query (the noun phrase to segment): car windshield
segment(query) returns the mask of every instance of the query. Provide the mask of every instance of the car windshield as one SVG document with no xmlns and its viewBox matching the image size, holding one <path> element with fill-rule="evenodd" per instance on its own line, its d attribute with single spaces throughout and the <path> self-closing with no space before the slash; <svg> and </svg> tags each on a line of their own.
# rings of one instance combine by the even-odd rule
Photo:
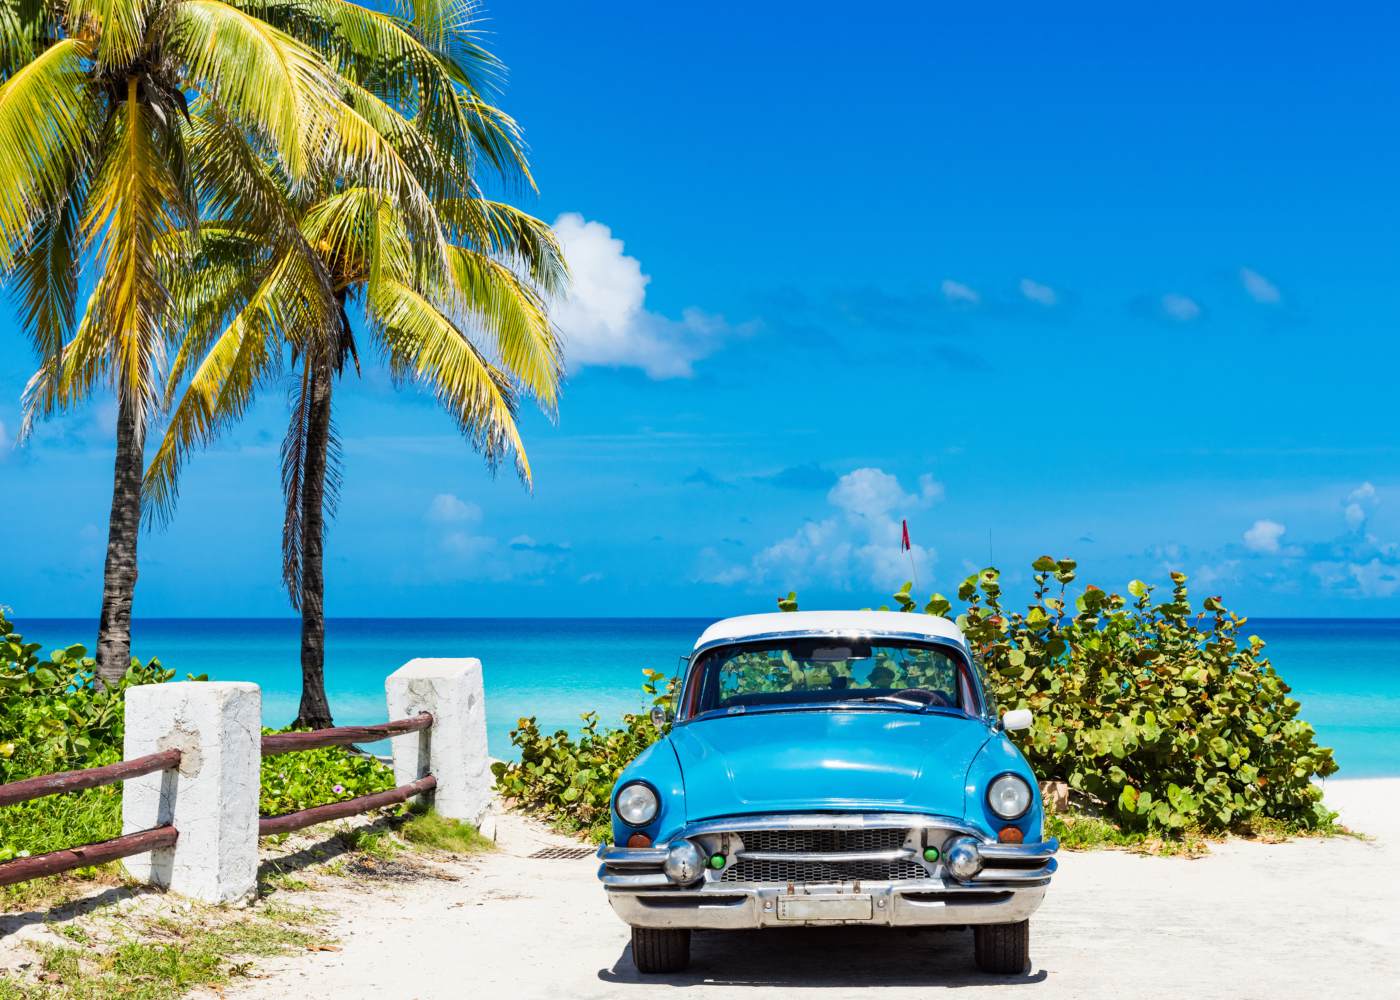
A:
<svg viewBox="0 0 1400 1000">
<path fill-rule="evenodd" d="M 963 658 L 945 647 L 899 640 L 809 639 L 801 638 L 721 647 L 702 656 L 694 668 L 687 697 L 689 717 L 713 711 L 741 711 L 750 708 L 828 706 L 834 704 L 919 710 L 952 709 L 974 714 L 978 708 Z"/>
</svg>

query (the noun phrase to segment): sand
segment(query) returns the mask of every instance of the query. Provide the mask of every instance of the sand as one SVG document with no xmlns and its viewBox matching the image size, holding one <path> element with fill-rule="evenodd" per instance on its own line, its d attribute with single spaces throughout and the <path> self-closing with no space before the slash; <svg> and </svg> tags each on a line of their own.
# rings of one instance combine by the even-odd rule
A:
<svg viewBox="0 0 1400 1000">
<path fill-rule="evenodd" d="M 882 994 L 915 996 L 950 987 L 972 995 L 1019 995 L 1025 997 L 1400 997 L 1400 778 L 1329 782 L 1325 796 L 1348 824 L 1371 838 L 1304 839 L 1281 844 L 1231 841 L 1201 859 L 1150 858 L 1117 852 L 1061 853 L 1061 871 L 1032 923 L 1032 968 L 1026 976 L 989 978 L 973 968 L 970 933 L 835 929 L 696 934 L 691 970 L 675 976 L 641 977 L 630 962 L 627 928 L 612 914 L 594 877 L 595 861 L 528 859 L 538 847 L 568 842 L 517 816 L 499 817 L 497 853 L 442 868 L 461 879 L 290 894 L 291 899 L 331 910 L 343 950 L 261 962 L 255 979 L 239 981 L 223 995 L 241 1000 L 281 1000 L 286 997 L 389 998 L 673 998 L 681 985 L 707 1000 L 743 997 L 865 997 L 877 986 Z"/>
</svg>

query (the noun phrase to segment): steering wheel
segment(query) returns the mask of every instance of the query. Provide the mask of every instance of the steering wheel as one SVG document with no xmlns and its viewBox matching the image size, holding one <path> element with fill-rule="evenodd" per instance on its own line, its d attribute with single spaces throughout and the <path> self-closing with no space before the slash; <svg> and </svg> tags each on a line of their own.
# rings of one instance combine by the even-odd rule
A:
<svg viewBox="0 0 1400 1000">
<path fill-rule="evenodd" d="M 918 688 L 905 688 L 893 693 L 894 697 L 904 698 L 920 702 L 933 707 L 951 707 L 951 701 L 946 694 L 940 691 Z"/>
</svg>

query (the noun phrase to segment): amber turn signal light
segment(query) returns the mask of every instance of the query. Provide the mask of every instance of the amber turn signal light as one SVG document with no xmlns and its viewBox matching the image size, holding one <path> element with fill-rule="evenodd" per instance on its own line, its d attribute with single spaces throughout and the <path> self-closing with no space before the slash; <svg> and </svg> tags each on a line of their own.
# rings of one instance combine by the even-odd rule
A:
<svg viewBox="0 0 1400 1000">
<path fill-rule="evenodd" d="M 632 848 L 644 848 L 652 846 L 652 839 L 643 833 L 635 833 L 629 837 L 626 846 Z"/>
<path fill-rule="evenodd" d="M 1002 843 L 1013 844 L 1019 844 L 1023 842 L 1023 834 L 1021 830 L 1013 826 L 1008 826 L 1001 829 L 998 834 L 998 841 Z"/>
</svg>

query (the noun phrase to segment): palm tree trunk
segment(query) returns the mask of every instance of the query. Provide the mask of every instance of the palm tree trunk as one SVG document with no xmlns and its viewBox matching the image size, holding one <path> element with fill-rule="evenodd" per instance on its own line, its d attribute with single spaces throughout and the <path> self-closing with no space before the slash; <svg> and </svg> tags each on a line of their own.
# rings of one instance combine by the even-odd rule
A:
<svg viewBox="0 0 1400 1000">
<path fill-rule="evenodd" d="M 129 399 L 122 393 L 118 408 L 113 492 L 109 521 L 109 535 L 104 574 L 103 598 L 97 645 L 97 671 L 102 680 L 110 685 L 120 680 L 130 666 L 131 635 L 130 630 L 132 604 L 137 576 L 137 547 L 140 527 L 144 437 L 145 425 L 138 418 L 138 403 Z"/>
<path fill-rule="evenodd" d="M 332 374 L 329 365 L 317 365 L 312 371 L 310 380 L 302 506 L 301 590 L 300 594 L 302 694 L 296 725 L 315 729 L 331 727 L 332 719 L 324 684 L 324 580 L 323 557 L 325 485 L 330 434 Z"/>
</svg>

